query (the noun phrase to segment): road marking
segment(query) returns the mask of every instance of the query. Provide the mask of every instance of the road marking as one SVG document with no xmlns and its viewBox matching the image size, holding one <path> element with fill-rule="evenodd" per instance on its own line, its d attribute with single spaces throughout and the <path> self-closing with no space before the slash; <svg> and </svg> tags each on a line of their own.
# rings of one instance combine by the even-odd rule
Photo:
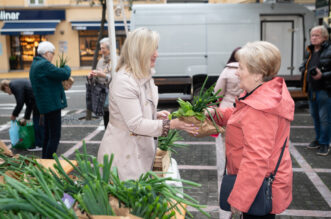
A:
<svg viewBox="0 0 331 219">
<path fill-rule="evenodd" d="M 290 152 L 297 162 L 304 170 L 305 173 L 319 192 L 320 192 L 321 195 L 325 200 L 328 204 L 330 208 L 331 206 L 331 193 L 327 186 L 324 183 L 317 174 L 314 170 L 303 157 L 292 144 L 290 141 Z"/>
<path fill-rule="evenodd" d="M 178 169 L 187 170 L 217 170 L 217 166 L 209 166 L 193 165 L 178 165 Z"/>
<path fill-rule="evenodd" d="M 280 215 L 294 216 L 309 217 L 319 217 L 317 218 L 326 217 L 330 217 L 331 213 L 331 211 L 327 211 L 313 210 L 293 210 L 289 209 L 287 210 L 286 210 L 282 213 Z"/>
<path fill-rule="evenodd" d="M 9 122 L 8 122 L 5 124 L 0 126 L 0 132 L 4 131 L 5 130 L 10 128 L 11 122 L 10 120 Z"/>
<path fill-rule="evenodd" d="M 81 141 L 69 149 L 69 150 L 62 154 L 62 156 L 67 157 L 67 158 L 71 155 L 77 150 L 83 146 L 83 143 L 81 142 L 85 141 L 83 140 L 88 141 L 90 140 L 103 130 L 104 127 L 100 126 L 97 128 L 91 133 L 87 136 Z"/>
</svg>

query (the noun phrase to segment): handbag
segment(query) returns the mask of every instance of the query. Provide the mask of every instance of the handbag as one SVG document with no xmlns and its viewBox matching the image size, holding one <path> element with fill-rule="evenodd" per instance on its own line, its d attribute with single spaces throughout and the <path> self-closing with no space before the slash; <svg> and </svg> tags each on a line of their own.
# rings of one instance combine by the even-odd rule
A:
<svg viewBox="0 0 331 219">
<path fill-rule="evenodd" d="M 86 89 L 86 99 L 87 109 L 94 113 L 95 115 L 99 116 L 103 116 L 104 112 L 104 105 L 108 96 L 108 92 L 109 88 L 108 87 L 109 83 L 106 82 L 104 83 L 99 82 L 97 79 L 93 78 L 89 79 L 90 78 L 87 78 Z"/>
<path fill-rule="evenodd" d="M 279 158 L 277 164 L 275 168 L 274 173 L 271 173 L 269 177 L 266 177 L 263 181 L 261 186 L 247 214 L 258 216 L 262 216 L 266 215 L 270 213 L 272 209 L 272 184 L 277 171 L 281 160 L 283 155 L 287 140 L 286 138 Z M 227 211 L 231 211 L 231 206 L 227 201 L 235 183 L 237 175 L 229 175 L 225 174 L 226 168 L 225 168 L 220 191 L 220 209 Z"/>
</svg>

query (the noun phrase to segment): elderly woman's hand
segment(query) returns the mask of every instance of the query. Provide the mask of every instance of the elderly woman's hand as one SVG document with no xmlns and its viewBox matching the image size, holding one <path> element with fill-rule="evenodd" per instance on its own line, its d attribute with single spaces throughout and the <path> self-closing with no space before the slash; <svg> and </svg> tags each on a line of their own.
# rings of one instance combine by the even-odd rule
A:
<svg viewBox="0 0 331 219">
<path fill-rule="evenodd" d="M 193 124 L 186 123 L 182 121 L 181 121 L 178 119 L 172 119 L 174 120 L 170 120 L 170 129 L 178 129 L 183 130 L 191 134 L 196 135 L 198 134 L 198 130 L 200 129 Z"/>
<path fill-rule="evenodd" d="M 209 116 L 210 115 L 213 117 L 215 115 L 216 109 L 212 107 L 207 107 L 209 108 L 204 109 L 204 113 L 208 118 Z"/>
<path fill-rule="evenodd" d="M 99 77 L 106 78 L 107 76 L 105 75 L 107 74 L 100 70 L 93 70 L 89 73 L 89 77 L 88 75 L 89 79 L 91 77 Z"/>
<path fill-rule="evenodd" d="M 165 110 L 164 110 L 157 112 L 157 119 L 159 119 L 163 120 L 168 119 L 168 117 L 170 114 L 170 112 Z"/>
</svg>

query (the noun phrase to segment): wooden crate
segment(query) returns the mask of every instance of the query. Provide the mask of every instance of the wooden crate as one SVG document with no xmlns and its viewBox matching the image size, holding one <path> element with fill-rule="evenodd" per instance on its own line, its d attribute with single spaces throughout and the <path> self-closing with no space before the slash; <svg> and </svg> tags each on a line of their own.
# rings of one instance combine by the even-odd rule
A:
<svg viewBox="0 0 331 219">
<path fill-rule="evenodd" d="M 36 159 L 37 162 L 46 168 L 50 168 L 54 171 L 56 172 L 55 168 L 54 170 L 54 165 L 56 162 L 55 160 L 51 159 Z M 71 172 L 74 168 L 66 161 L 64 160 L 60 160 L 60 163 L 62 167 L 67 174 Z M 76 160 L 70 160 L 76 167 L 78 164 Z"/>
<path fill-rule="evenodd" d="M 171 153 L 169 151 L 165 151 L 161 150 L 158 148 L 156 154 L 153 166 L 153 171 L 160 172 L 167 172 L 169 168 L 171 159 Z"/>
</svg>

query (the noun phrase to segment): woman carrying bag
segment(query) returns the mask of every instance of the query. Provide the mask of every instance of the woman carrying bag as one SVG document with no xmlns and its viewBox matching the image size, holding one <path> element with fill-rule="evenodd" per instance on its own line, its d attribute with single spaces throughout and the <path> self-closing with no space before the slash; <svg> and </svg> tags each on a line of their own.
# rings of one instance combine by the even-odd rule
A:
<svg viewBox="0 0 331 219">
<path fill-rule="evenodd" d="M 277 47 L 270 43 L 261 41 L 248 43 L 241 49 L 237 53 L 239 61 L 239 68 L 237 72 L 240 81 L 239 85 L 244 91 L 236 101 L 235 108 L 231 108 L 210 110 L 218 124 L 226 127 L 226 134 L 225 138 L 227 163 L 226 167 L 228 175 L 236 175 L 236 179 L 232 190 L 227 200 L 231 207 L 232 214 L 239 214 L 243 213 L 243 218 L 275 218 L 275 214 L 283 212 L 290 204 L 292 200 L 292 164 L 289 149 L 289 145 L 288 141 L 290 132 L 290 123 L 293 119 L 294 115 L 294 102 L 291 97 L 286 86 L 284 79 L 280 77 L 276 77 L 280 67 L 281 61 L 280 53 Z M 278 160 L 280 160 L 278 169 L 272 184 L 272 208 L 270 212 L 264 215 L 258 217 L 248 213 L 258 193 L 265 178 L 274 173 Z M 284 144 L 285 145 L 283 155 L 280 156 Z M 214 115 L 216 111 L 219 116 Z"/>
</svg>

